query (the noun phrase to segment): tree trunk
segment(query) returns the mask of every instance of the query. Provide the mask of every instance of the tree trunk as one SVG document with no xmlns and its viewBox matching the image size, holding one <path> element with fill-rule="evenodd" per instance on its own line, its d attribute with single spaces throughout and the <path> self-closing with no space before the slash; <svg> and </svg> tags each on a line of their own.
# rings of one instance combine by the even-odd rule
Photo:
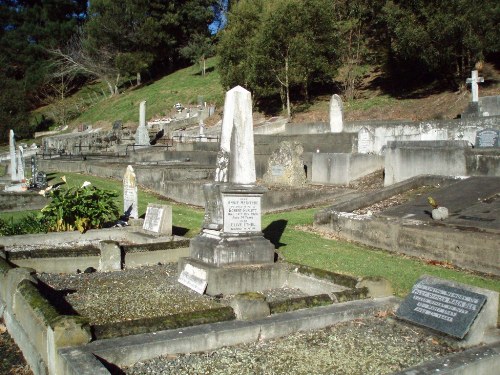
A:
<svg viewBox="0 0 500 375">
<path fill-rule="evenodd" d="M 287 117 L 289 121 L 291 118 L 290 98 L 289 89 L 289 77 L 288 73 L 289 69 L 288 61 L 288 57 L 286 57 L 285 60 L 285 77 L 286 95 L 286 99 Z"/>
</svg>

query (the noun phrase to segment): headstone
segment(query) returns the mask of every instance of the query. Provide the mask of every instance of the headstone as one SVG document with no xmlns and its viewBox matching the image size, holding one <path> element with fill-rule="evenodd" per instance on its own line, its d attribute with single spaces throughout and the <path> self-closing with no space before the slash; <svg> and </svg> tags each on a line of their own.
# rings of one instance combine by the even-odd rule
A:
<svg viewBox="0 0 500 375">
<path fill-rule="evenodd" d="M 117 131 L 121 131 L 122 129 L 123 124 L 122 120 L 117 120 L 116 122 L 115 120 L 112 126 L 112 130 Z"/>
<path fill-rule="evenodd" d="M 329 120 L 330 126 L 330 132 L 335 133 L 341 133 L 343 130 L 343 105 L 342 100 L 340 96 L 336 94 L 334 94 L 331 99 L 330 102 Z"/>
<path fill-rule="evenodd" d="M 499 130 L 491 129 L 485 129 L 476 133 L 476 138 L 475 147 L 480 148 L 484 148 L 499 147 L 499 135 L 500 131 Z"/>
<path fill-rule="evenodd" d="M 11 181 L 19 181 L 18 176 L 18 170 L 16 152 L 16 148 L 14 131 L 10 129 L 9 136 L 9 143 L 10 165 L 10 169 Z"/>
<path fill-rule="evenodd" d="M 373 152 L 374 148 L 374 142 L 375 138 L 373 134 L 365 127 L 363 127 L 359 130 L 358 135 L 358 153 L 363 154 L 367 154 Z"/>
<path fill-rule="evenodd" d="M 18 176 L 17 176 L 19 181 L 24 181 L 25 179 L 25 167 L 24 150 L 22 146 L 19 146 L 18 153 L 17 167 L 18 169 Z"/>
<path fill-rule="evenodd" d="M 123 188 L 124 210 L 125 216 L 129 218 L 138 219 L 138 192 L 136 176 L 132 166 L 128 164 L 123 180 Z"/>
<path fill-rule="evenodd" d="M 484 78 L 482 77 L 478 77 L 478 72 L 477 70 L 473 70 L 471 76 L 471 78 L 467 78 L 466 82 L 467 84 L 471 84 L 472 100 L 473 103 L 477 103 L 479 99 L 478 92 L 478 83 L 484 82 Z"/>
<path fill-rule="evenodd" d="M 400 318 L 422 326 L 427 327 L 459 339 L 463 339 L 480 312 L 487 299 L 486 295 L 474 292 L 467 288 L 444 280 L 431 277 L 421 277 L 413 287 L 411 292 L 401 304 L 395 315 Z"/>
<path fill-rule="evenodd" d="M 302 145 L 298 142 L 282 141 L 277 149 L 273 151 L 268 161 L 268 167 L 266 172 L 263 177 L 264 184 L 272 185 L 281 185 L 286 186 L 301 187 L 305 185 L 307 180 L 304 168 L 303 151 Z"/>
<path fill-rule="evenodd" d="M 159 235 L 172 235 L 172 209 L 170 205 L 165 205 L 149 204 L 147 209 L 143 226 L 143 230 Z"/>
<path fill-rule="evenodd" d="M 146 101 L 142 101 L 140 104 L 140 108 L 139 125 L 136 132 L 135 137 L 135 145 L 144 146 L 149 146 L 150 144 L 149 133 L 146 126 Z"/>
<path fill-rule="evenodd" d="M 34 180 L 35 187 L 38 189 L 45 189 L 48 185 L 47 177 L 45 172 L 40 171 L 36 173 Z"/>
<path fill-rule="evenodd" d="M 179 277 L 178 281 L 189 288 L 200 294 L 204 293 L 207 286 L 207 272 L 203 269 L 194 266 L 190 264 L 186 264 Z"/>
<path fill-rule="evenodd" d="M 32 184 L 34 184 L 34 180 L 37 172 L 37 163 L 36 156 L 32 155 L 31 158 L 31 178 Z"/>
</svg>

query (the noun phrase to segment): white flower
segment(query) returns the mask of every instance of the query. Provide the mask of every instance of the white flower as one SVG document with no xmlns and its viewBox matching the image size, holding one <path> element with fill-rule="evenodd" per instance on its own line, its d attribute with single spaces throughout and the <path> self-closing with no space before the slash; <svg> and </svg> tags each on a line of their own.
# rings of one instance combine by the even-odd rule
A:
<svg viewBox="0 0 500 375">
<path fill-rule="evenodd" d="M 82 184 L 81 188 L 84 188 L 92 184 L 90 183 L 92 182 L 86 181 Z"/>
<path fill-rule="evenodd" d="M 66 182 L 66 176 L 61 176 L 61 178 L 60 176 L 61 180 L 65 182 L 66 184 L 67 180 Z"/>
</svg>

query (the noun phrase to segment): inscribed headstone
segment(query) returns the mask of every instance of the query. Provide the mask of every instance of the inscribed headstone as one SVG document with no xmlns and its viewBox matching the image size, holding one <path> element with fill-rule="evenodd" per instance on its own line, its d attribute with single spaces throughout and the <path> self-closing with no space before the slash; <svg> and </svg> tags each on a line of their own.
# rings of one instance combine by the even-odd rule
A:
<svg viewBox="0 0 500 375">
<path fill-rule="evenodd" d="M 500 131 L 499 130 L 491 129 L 485 129 L 476 133 L 476 136 L 475 147 L 480 148 L 495 147 L 499 147 L 499 135 Z"/>
<path fill-rule="evenodd" d="M 261 230 L 261 210 L 260 197 L 254 196 L 247 196 L 229 195 L 229 194 L 222 197 L 224 212 L 224 232 L 229 233 L 260 232 Z"/>
<path fill-rule="evenodd" d="M 272 185 L 279 185 L 300 187 L 306 184 L 307 180 L 304 168 L 303 151 L 302 145 L 298 142 L 282 141 L 277 149 L 273 151 L 268 161 L 268 167 L 266 172 L 263 177 L 263 181 L 267 184 Z"/>
<path fill-rule="evenodd" d="M 487 299 L 485 295 L 473 292 L 464 288 L 460 288 L 445 280 L 428 277 L 421 277 L 413 287 L 411 292 L 401 304 L 396 313 L 398 317 L 452 336 L 463 340 Z"/>
<path fill-rule="evenodd" d="M 10 167 L 11 181 L 18 181 L 18 175 L 17 170 L 18 172 L 17 161 L 16 153 L 15 136 L 13 130 L 10 130 L 9 135 L 9 145 L 10 163 Z"/>
<path fill-rule="evenodd" d="M 343 105 L 342 100 L 340 96 L 336 94 L 334 94 L 331 99 L 330 102 L 329 114 L 330 132 L 335 133 L 341 133 L 343 130 Z"/>
<path fill-rule="evenodd" d="M 358 153 L 363 154 L 367 154 L 373 152 L 374 148 L 374 142 L 375 138 L 373 134 L 365 127 L 363 127 L 359 130 L 358 135 Z"/>
<path fill-rule="evenodd" d="M 123 180 L 123 186 L 124 212 L 126 217 L 137 219 L 138 217 L 138 193 L 136 176 L 134 172 L 133 168 L 130 164 L 126 169 L 126 171 Z"/>
<path fill-rule="evenodd" d="M 184 268 L 179 277 L 178 282 L 184 285 L 200 294 L 204 294 L 207 286 L 207 274 L 206 270 L 196 267 L 190 264 L 186 264 Z"/>
<path fill-rule="evenodd" d="M 37 172 L 34 179 L 35 181 L 34 183 L 36 188 L 39 189 L 45 189 L 48 185 L 47 177 L 45 172 L 40 171 L 38 172 Z"/>
<path fill-rule="evenodd" d="M 167 205 L 163 205 L 149 204 L 146 213 L 143 228 L 146 231 L 161 235 L 171 235 L 172 231 L 172 210 L 171 206 Z"/>
</svg>

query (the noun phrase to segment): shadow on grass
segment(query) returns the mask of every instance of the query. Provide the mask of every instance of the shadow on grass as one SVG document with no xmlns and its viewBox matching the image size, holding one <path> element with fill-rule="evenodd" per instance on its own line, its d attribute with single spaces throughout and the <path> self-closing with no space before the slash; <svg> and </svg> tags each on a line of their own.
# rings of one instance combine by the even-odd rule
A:
<svg viewBox="0 0 500 375">
<path fill-rule="evenodd" d="M 175 226 L 172 226 L 172 235 L 181 236 L 185 236 L 189 231 L 189 229 L 187 228 Z"/>
<path fill-rule="evenodd" d="M 288 221 L 282 219 L 274 221 L 267 226 L 263 231 L 264 237 L 270 241 L 275 247 L 275 249 L 279 249 L 281 247 L 286 245 L 285 243 L 281 243 L 280 240 L 287 225 Z"/>
</svg>

